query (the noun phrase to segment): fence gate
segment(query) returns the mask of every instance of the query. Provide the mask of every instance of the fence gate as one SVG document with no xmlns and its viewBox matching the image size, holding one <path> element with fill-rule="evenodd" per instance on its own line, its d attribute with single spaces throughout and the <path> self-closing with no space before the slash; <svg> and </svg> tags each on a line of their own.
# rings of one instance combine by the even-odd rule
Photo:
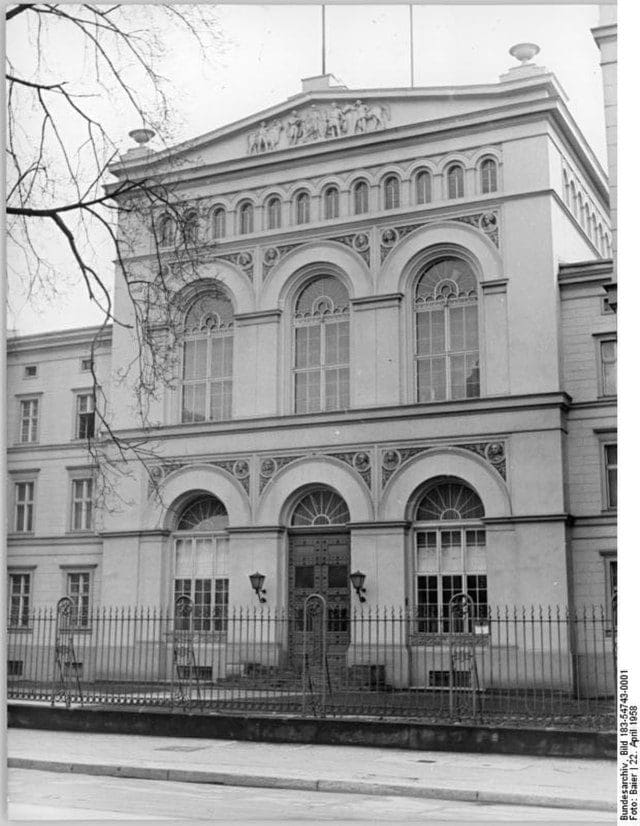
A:
<svg viewBox="0 0 640 826">
<path fill-rule="evenodd" d="M 56 610 L 55 643 L 55 680 L 51 698 L 51 706 L 55 705 L 56 699 L 64 700 L 66 707 L 70 707 L 74 689 L 81 705 L 84 703 L 80 684 L 79 665 L 75 652 L 73 623 L 74 605 L 70 597 L 64 597 L 57 601 Z"/>
<path fill-rule="evenodd" d="M 201 703 L 201 697 L 200 684 L 194 648 L 194 634 L 192 627 L 193 601 L 187 595 L 182 595 L 176 598 L 175 604 L 173 638 L 173 682 L 171 694 L 172 704 L 181 705 L 185 707 Z"/>
<path fill-rule="evenodd" d="M 457 593 L 448 602 L 448 618 L 450 625 L 450 630 L 454 632 L 451 636 L 449 656 L 449 714 L 454 719 L 471 718 L 475 720 L 480 713 L 480 689 L 476 659 L 475 616 L 473 599 L 465 593 Z"/>
<path fill-rule="evenodd" d="M 311 713 L 315 716 L 325 716 L 327 693 L 331 694 L 332 690 L 327 649 L 327 628 L 328 618 L 327 601 L 323 595 L 315 593 L 310 595 L 304 600 L 303 613 L 302 672 L 302 714 Z"/>
</svg>

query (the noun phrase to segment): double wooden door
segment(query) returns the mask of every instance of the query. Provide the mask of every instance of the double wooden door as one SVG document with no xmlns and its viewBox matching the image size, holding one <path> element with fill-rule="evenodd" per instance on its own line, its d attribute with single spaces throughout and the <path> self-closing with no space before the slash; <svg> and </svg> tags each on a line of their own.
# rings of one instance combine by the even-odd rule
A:
<svg viewBox="0 0 640 826">
<path fill-rule="evenodd" d="M 350 640 L 350 538 L 348 533 L 327 533 L 292 534 L 289 538 L 289 650 L 292 663 L 297 667 L 301 666 L 305 633 L 304 616 L 306 598 L 313 594 L 319 594 L 325 598 L 327 610 L 325 619 L 315 604 L 310 605 L 307 614 L 306 637 L 306 649 L 310 665 L 326 665 L 320 662 L 323 639 L 326 639 L 327 664 L 332 671 L 338 666 L 343 667 L 346 661 L 346 653 Z"/>
</svg>

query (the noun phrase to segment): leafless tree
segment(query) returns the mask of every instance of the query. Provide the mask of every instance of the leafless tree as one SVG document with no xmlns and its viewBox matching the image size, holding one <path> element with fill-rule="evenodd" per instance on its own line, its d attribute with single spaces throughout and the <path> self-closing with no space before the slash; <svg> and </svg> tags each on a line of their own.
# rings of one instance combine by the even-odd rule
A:
<svg viewBox="0 0 640 826">
<path fill-rule="evenodd" d="M 131 326 L 137 341 L 137 351 L 130 368 L 138 402 L 141 438 L 122 439 L 111 426 L 108 410 L 101 403 L 97 377 L 92 367 L 96 423 L 95 434 L 89 433 L 86 446 L 100 471 L 133 461 L 143 463 L 153 481 L 154 446 L 148 435 L 147 404 L 171 376 L 170 358 L 178 313 L 174 298 L 178 283 L 189 278 L 197 257 L 189 213 L 162 180 L 120 179 L 107 185 L 109 166 L 119 159 L 121 134 L 112 134 L 103 122 L 107 106 L 120 113 L 120 121 L 154 130 L 158 142 L 166 148 L 174 141 L 170 83 L 158 71 L 168 40 L 179 32 L 200 49 L 203 62 L 223 44 L 217 20 L 211 6 L 73 5 L 36 3 L 13 5 L 7 9 L 7 203 L 8 259 L 11 276 L 30 295 L 58 293 L 61 281 L 60 264 L 52 255 L 52 249 L 64 249 L 76 280 L 83 283 L 89 299 L 101 310 L 102 324 L 93 344 L 91 358 L 107 324 Z M 151 228 L 156 258 L 152 281 L 128 264 L 128 240 L 118 226 L 118 216 L 136 212 Z M 117 277 L 125 284 L 133 311 L 131 321 L 116 317 L 109 288 L 115 262 Z M 173 221 L 172 270 L 163 265 L 159 241 L 159 215 L 169 215 Z"/>
</svg>

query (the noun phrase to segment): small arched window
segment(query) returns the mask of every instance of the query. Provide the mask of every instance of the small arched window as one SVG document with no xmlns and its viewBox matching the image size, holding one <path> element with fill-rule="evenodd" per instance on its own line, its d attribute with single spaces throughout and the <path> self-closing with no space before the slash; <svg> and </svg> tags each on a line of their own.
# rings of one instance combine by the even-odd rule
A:
<svg viewBox="0 0 640 826">
<path fill-rule="evenodd" d="M 346 288 L 335 276 L 323 275 L 307 283 L 299 293 L 294 310 L 295 345 L 294 368 L 294 382 L 295 412 L 300 413 L 345 409 L 349 406 L 349 299 Z"/>
<path fill-rule="evenodd" d="M 446 177 L 447 179 L 447 188 L 448 198 L 451 199 L 460 198 L 464 196 L 464 171 L 461 165 L 455 164 L 448 168 Z"/>
<path fill-rule="evenodd" d="M 198 232 L 198 219 L 197 212 L 191 211 L 184 216 L 183 231 L 183 237 L 185 245 L 192 245 L 197 242 Z"/>
<path fill-rule="evenodd" d="M 492 193 L 497 191 L 497 165 L 495 160 L 491 158 L 487 158 L 482 161 L 480 169 L 481 177 L 481 190 L 482 194 Z"/>
<path fill-rule="evenodd" d="M 223 502 L 209 494 L 200 496 L 188 503 L 178 517 L 176 531 L 174 535 L 174 586 L 173 591 L 174 607 L 179 598 L 188 597 L 192 605 L 192 614 L 182 614 L 179 609 L 175 611 L 175 630 L 226 632 L 228 623 L 229 583 L 228 574 L 228 535 L 226 531 L 229 519 Z"/>
<path fill-rule="evenodd" d="M 578 195 L 578 212 L 577 217 L 582 228 L 584 228 L 585 222 L 585 211 L 581 192 Z"/>
<path fill-rule="evenodd" d="M 232 401 L 233 321 L 233 308 L 229 299 L 221 289 L 213 287 L 196 299 L 185 316 L 182 369 L 182 408 L 181 421 L 194 422 L 227 420 L 231 417 Z"/>
<path fill-rule="evenodd" d="M 416 386 L 418 402 L 477 397 L 480 393 L 479 349 L 477 295 L 477 279 L 470 266 L 463 259 L 448 257 L 429 264 L 418 279 L 414 290 Z"/>
<path fill-rule="evenodd" d="M 339 217 L 339 192 L 338 188 L 334 186 L 329 186 L 324 193 L 324 217 L 328 220 Z"/>
<path fill-rule="evenodd" d="M 310 197 L 308 192 L 299 192 L 294 199 L 295 213 L 295 222 L 299 225 L 310 223 Z"/>
<path fill-rule="evenodd" d="M 415 177 L 415 195 L 417 204 L 425 204 L 431 202 L 432 198 L 431 175 L 428 170 L 420 170 Z"/>
<path fill-rule="evenodd" d="M 398 208 L 400 204 L 400 183 L 399 178 L 395 175 L 389 175 L 384 179 L 383 186 L 384 209 L 387 210 Z"/>
<path fill-rule="evenodd" d="M 167 247 L 172 245 L 175 241 L 175 221 L 169 216 L 161 216 L 158 226 L 158 231 L 157 236 L 159 245 L 162 247 Z"/>
<path fill-rule="evenodd" d="M 590 236 L 594 242 L 597 243 L 597 219 L 595 213 L 591 213 L 590 230 Z"/>
<path fill-rule="evenodd" d="M 568 177 L 566 170 L 563 170 L 562 176 L 563 184 L 563 198 L 566 205 L 570 207 L 570 189 Z"/>
<path fill-rule="evenodd" d="M 355 183 L 353 192 L 354 202 L 354 212 L 356 215 L 361 214 L 366 214 L 369 210 L 369 184 L 365 181 L 362 180 Z"/>
<path fill-rule="evenodd" d="M 272 196 L 267 203 L 267 228 L 271 230 L 281 228 L 281 199 L 276 196 Z"/>
<path fill-rule="evenodd" d="M 604 247 L 603 230 L 602 225 L 603 224 L 599 223 L 597 229 L 597 245 L 599 250 L 602 255 L 604 255 Z"/>
<path fill-rule="evenodd" d="M 570 201 L 571 199 L 570 207 L 573 214 L 577 217 L 577 200 L 575 183 L 571 180 L 570 187 Z"/>
<path fill-rule="evenodd" d="M 225 238 L 226 234 L 226 212 L 223 206 L 219 206 L 214 209 L 212 215 L 212 229 L 213 239 L 216 240 Z"/>
<path fill-rule="evenodd" d="M 486 562 L 486 534 L 481 520 L 485 514 L 483 504 L 476 492 L 460 480 L 443 478 L 427 488 L 417 503 L 414 520 L 414 540 L 416 577 L 414 597 L 417 609 L 416 632 L 432 634 L 453 633 L 472 633 L 477 623 L 485 623 L 488 613 Z"/>
<path fill-rule="evenodd" d="M 254 214 L 253 205 L 249 202 L 245 202 L 240 206 L 239 215 L 239 232 L 243 235 L 252 233 L 254 229 Z"/>
</svg>

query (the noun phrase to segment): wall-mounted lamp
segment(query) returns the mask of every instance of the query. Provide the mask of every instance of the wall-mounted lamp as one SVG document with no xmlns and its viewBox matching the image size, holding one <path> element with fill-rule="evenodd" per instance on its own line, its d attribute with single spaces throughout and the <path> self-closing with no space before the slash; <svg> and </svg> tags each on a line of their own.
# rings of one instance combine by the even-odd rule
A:
<svg viewBox="0 0 640 826">
<path fill-rule="evenodd" d="M 350 579 L 353 587 L 361 603 L 366 602 L 366 598 L 363 594 L 366 593 L 366 588 L 364 588 L 364 583 L 366 576 L 365 574 L 358 570 L 350 574 Z"/>
<path fill-rule="evenodd" d="M 260 603 L 266 602 L 266 590 L 262 588 L 266 577 L 258 571 L 248 576 L 249 577 L 252 589 L 253 589 L 258 597 Z"/>
</svg>

